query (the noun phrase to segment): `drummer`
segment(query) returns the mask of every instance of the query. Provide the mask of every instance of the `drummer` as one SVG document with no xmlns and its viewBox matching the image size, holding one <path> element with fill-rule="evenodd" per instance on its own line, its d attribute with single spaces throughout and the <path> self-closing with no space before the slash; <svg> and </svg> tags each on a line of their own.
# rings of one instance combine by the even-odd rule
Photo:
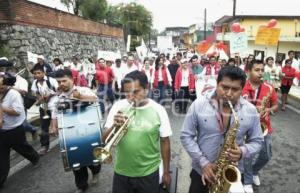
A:
<svg viewBox="0 0 300 193">
<path fill-rule="evenodd" d="M 59 92 L 58 94 L 59 98 L 65 98 L 78 99 L 83 101 L 87 101 L 96 102 L 97 100 L 97 96 L 93 93 L 91 89 L 87 87 L 83 87 L 75 86 L 74 83 L 71 70 L 67 69 L 61 69 L 63 70 L 58 70 L 56 73 L 56 78 L 58 82 L 59 88 Z M 77 189 L 75 193 L 81 193 L 85 191 L 88 187 L 88 172 L 87 167 L 82 167 L 78 170 L 73 170 L 73 172 L 75 176 L 75 182 L 78 189 Z M 98 175 L 100 171 L 101 167 L 101 165 L 90 165 L 92 166 L 87 166 L 89 167 L 91 171 L 93 176 L 92 181 L 93 184 L 96 184 L 98 181 Z M 53 113 L 53 118 L 55 118 L 54 122 L 56 126 L 55 127 L 56 133 L 58 133 L 57 116 L 57 108 Z"/>
</svg>

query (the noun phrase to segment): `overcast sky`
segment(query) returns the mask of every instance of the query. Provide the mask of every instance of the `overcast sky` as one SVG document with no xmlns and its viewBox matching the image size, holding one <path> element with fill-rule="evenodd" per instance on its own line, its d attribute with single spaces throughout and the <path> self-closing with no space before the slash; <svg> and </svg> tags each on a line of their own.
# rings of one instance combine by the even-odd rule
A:
<svg viewBox="0 0 300 193">
<path fill-rule="evenodd" d="M 142 4 L 153 13 L 154 22 L 153 23 L 155 28 L 161 31 L 166 27 L 178 26 L 182 26 L 186 27 L 195 23 L 201 23 L 204 19 L 204 8 L 207 8 L 207 18 L 209 22 L 213 22 L 224 15 L 232 15 L 233 0 L 106 0 L 112 4 L 134 2 Z M 300 0 L 237 0 L 237 14 L 250 15 L 300 15 Z M 59 9 L 67 9 L 60 4 L 60 0 L 30 0 Z"/>
</svg>

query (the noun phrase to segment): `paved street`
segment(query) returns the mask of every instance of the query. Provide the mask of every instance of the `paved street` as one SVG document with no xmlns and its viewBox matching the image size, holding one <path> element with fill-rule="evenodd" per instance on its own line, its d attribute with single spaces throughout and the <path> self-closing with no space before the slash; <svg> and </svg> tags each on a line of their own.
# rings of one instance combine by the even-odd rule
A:
<svg viewBox="0 0 300 193">
<path fill-rule="evenodd" d="M 284 113 L 280 111 L 277 115 L 272 117 L 274 127 L 273 144 L 273 157 L 271 162 L 264 169 L 261 175 L 262 185 L 258 190 L 256 187 L 256 193 L 300 193 L 300 173 L 299 169 L 300 155 L 300 132 L 299 127 L 300 123 L 299 114 L 289 109 Z M 58 147 L 55 147 L 50 153 L 41 159 L 41 166 L 35 169 L 29 165 L 10 177 L 4 187 L 0 192 L 3 193 L 73 193 L 76 189 L 72 172 L 64 172 Z M 187 193 L 189 184 L 190 160 L 180 144 L 179 136 L 183 118 L 183 116 L 174 115 L 170 110 L 169 113 L 174 134 L 171 140 L 172 146 L 172 164 L 176 165 L 179 169 L 177 193 Z M 90 187 L 87 193 L 110 193 L 111 191 L 113 170 L 111 165 L 103 165 L 98 184 Z M 292 102 L 291 106 L 299 109 L 299 105 Z"/>
</svg>

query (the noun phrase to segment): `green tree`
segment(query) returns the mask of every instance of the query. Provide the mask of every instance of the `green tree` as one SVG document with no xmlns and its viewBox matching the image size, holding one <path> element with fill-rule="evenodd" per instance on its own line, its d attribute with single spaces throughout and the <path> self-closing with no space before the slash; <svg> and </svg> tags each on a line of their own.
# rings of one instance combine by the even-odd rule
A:
<svg viewBox="0 0 300 193">
<path fill-rule="evenodd" d="M 118 6 L 109 5 L 107 11 L 106 16 L 106 20 L 108 24 L 115 25 L 122 25 L 121 16 L 120 6 L 116 5 Z"/>
<path fill-rule="evenodd" d="M 142 5 L 136 3 L 132 3 L 126 4 L 122 3 L 115 6 L 109 6 L 107 14 L 106 19 L 109 24 L 119 24 L 123 25 L 124 35 L 126 42 L 127 40 L 127 36 L 131 34 L 131 47 L 134 48 L 137 46 L 139 46 L 141 42 L 140 42 L 142 38 L 150 37 L 149 36 L 150 33 L 151 35 L 152 24 L 153 20 L 152 13 L 149 11 Z"/>
<path fill-rule="evenodd" d="M 149 11 L 142 5 L 135 3 L 130 3 L 125 5 L 121 3 L 121 21 L 124 26 L 125 24 L 125 27 L 127 34 L 142 36 L 147 34 L 151 31 L 152 25 L 152 13 Z"/>
<path fill-rule="evenodd" d="M 81 6 L 82 16 L 85 18 L 90 19 L 96 21 L 101 21 L 106 18 L 106 14 L 108 6 L 106 0 L 85 0 Z"/>
<path fill-rule="evenodd" d="M 80 15 L 80 7 L 84 1 L 85 0 L 61 0 L 61 2 L 67 6 L 68 10 L 71 8 L 73 8 L 73 11 L 75 15 Z"/>
<path fill-rule="evenodd" d="M 72 6 L 74 14 L 77 15 L 83 16 L 84 18 L 89 19 L 96 21 L 101 21 L 106 18 L 106 14 L 108 6 L 107 1 L 105 0 L 61 0 L 61 2 L 67 6 L 69 10 Z"/>
</svg>

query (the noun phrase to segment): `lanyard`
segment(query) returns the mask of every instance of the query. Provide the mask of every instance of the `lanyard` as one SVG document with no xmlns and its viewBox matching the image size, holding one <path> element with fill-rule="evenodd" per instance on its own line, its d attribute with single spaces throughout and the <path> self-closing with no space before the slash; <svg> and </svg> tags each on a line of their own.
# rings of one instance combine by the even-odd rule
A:
<svg viewBox="0 0 300 193">
<path fill-rule="evenodd" d="M 256 106 L 257 102 L 257 100 L 259 97 L 261 90 L 261 84 L 255 91 L 255 97 L 253 96 L 251 90 L 249 93 L 251 99 L 250 102 L 254 105 Z"/>
<path fill-rule="evenodd" d="M 224 121 L 223 116 L 221 111 L 220 113 L 220 109 L 221 109 L 218 101 L 218 109 L 216 113 L 216 117 L 218 121 L 220 133 L 221 131 L 223 134 L 223 131 L 225 136 L 228 131 L 229 126 L 230 128 L 231 120 L 231 116 L 230 114 L 228 124 L 225 129 L 223 122 Z"/>
</svg>

